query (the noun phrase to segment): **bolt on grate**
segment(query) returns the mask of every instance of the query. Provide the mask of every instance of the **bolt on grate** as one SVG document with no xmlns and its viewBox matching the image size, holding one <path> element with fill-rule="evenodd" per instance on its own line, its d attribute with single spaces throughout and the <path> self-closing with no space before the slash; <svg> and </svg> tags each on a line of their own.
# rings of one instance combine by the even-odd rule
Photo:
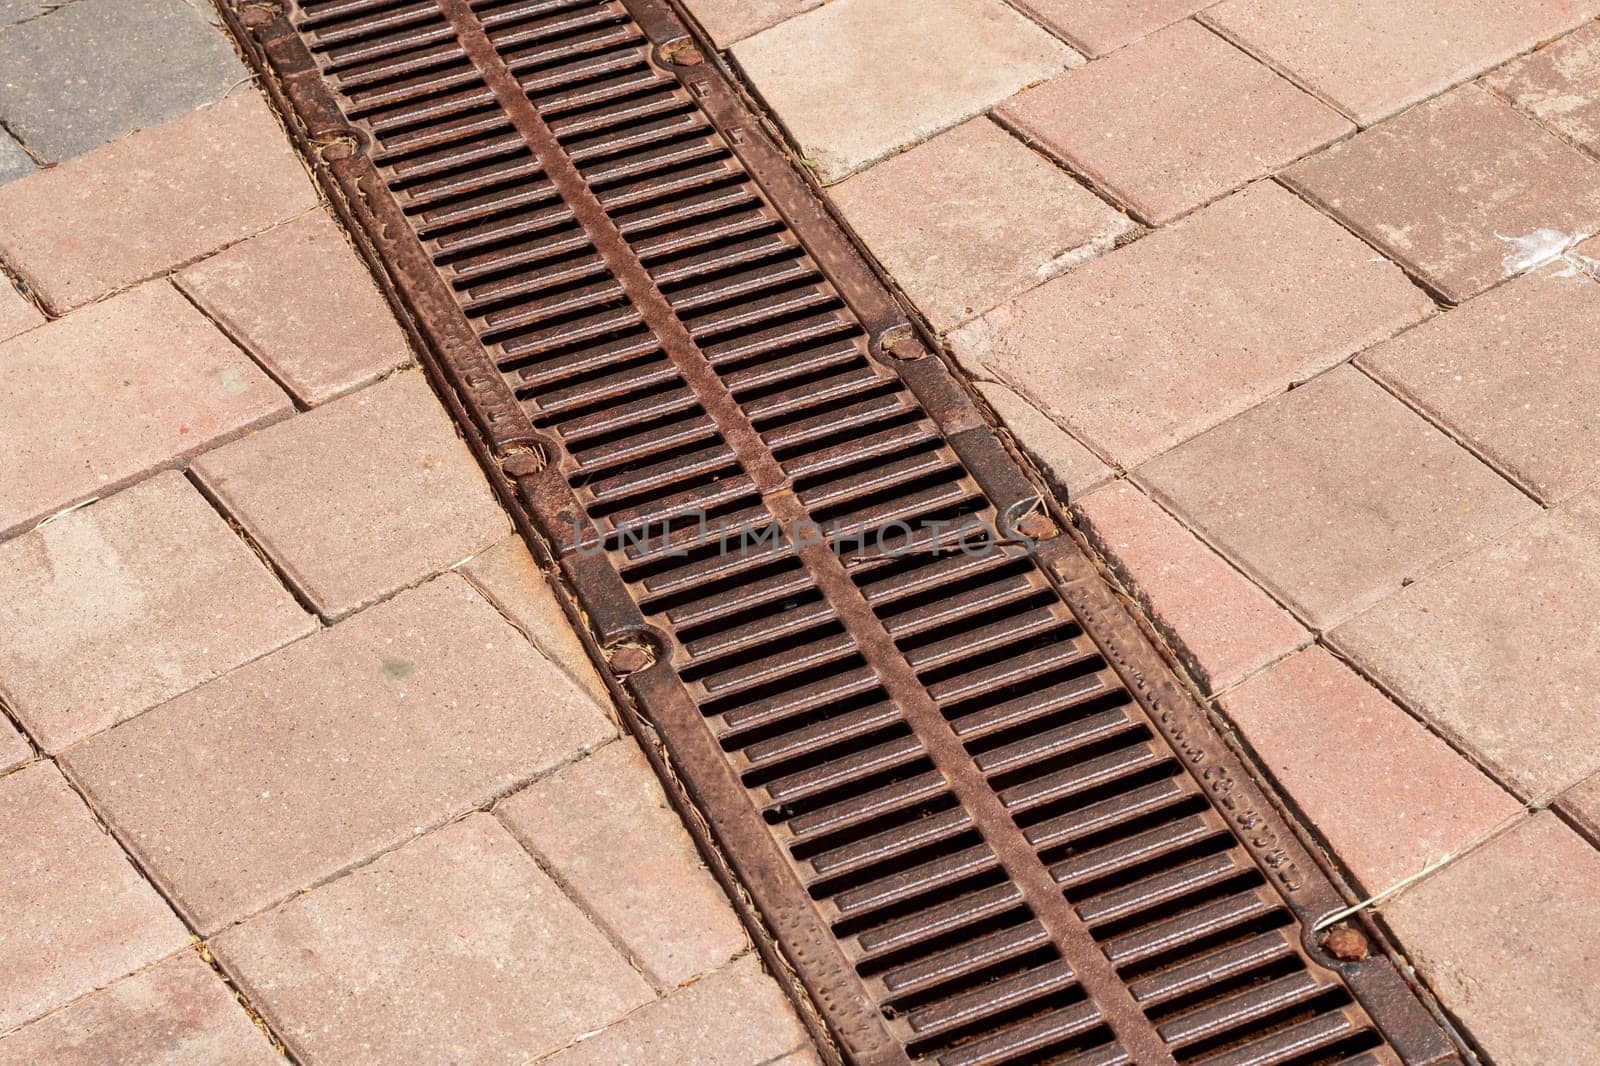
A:
<svg viewBox="0 0 1600 1066">
<path fill-rule="evenodd" d="M 734 89 L 660 0 L 232 0 L 223 12 L 422 347 L 437 384 L 537 552 L 556 565 L 634 727 L 776 971 L 793 976 L 792 991 L 826 1055 L 857 1064 L 1369 1064 L 1458 1062 L 1453 1048 L 1388 961 L 1348 924 L 1329 953 L 1307 931 L 1344 902 L 1114 598 L 1072 536 L 1057 534 L 1038 492 Z"/>
</svg>

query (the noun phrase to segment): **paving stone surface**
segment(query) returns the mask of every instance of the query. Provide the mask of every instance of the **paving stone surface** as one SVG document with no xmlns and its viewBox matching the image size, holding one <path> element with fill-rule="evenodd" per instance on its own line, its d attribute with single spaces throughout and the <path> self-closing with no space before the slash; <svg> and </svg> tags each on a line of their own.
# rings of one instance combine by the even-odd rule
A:
<svg viewBox="0 0 1600 1066">
<path fill-rule="evenodd" d="M 1600 643 L 1590 638 L 1600 631 L 1600 494 L 1588 493 L 1512 532 L 1477 553 L 1450 564 L 1334 631 L 1331 639 L 1386 688 L 1477 758 L 1525 798 L 1546 799 L 1600 769 L 1600 712 L 1592 696 L 1600 682 Z"/>
<path fill-rule="evenodd" d="M 1368 895 L 1382 892 L 1450 855 L 1456 855 L 1517 815 L 1523 805 L 1325 649 L 1310 646 L 1228 692 L 1222 700 L 1223 709 L 1282 788 L 1307 817 Z"/>
<path fill-rule="evenodd" d="M 448 575 L 212 682 L 76 747 L 62 760 L 118 835 L 197 928 L 212 932 L 532 779 L 615 734 L 606 717 L 457 576 Z"/>
<path fill-rule="evenodd" d="M 90 506 L 72 512 L 0 546 L 0 632 L 0 689 L 13 711 L 45 751 L 56 751 L 315 630 L 315 623 L 181 473 L 166 472 Z"/>
<path fill-rule="evenodd" d="M 249 90 L 0 188 L 0 258 L 28 280 L 50 310 L 58 314 L 130 284 L 164 272 L 312 208 L 318 200 L 305 171 L 263 99 Z"/>
<path fill-rule="evenodd" d="M 1600 479 L 1600 362 L 1594 358 L 1595 323 L 1600 321 L 1600 285 L 1561 262 L 1489 291 L 1458 308 L 1359 356 L 1358 363 L 1482 454 L 1540 500 L 1549 503 L 1571 495 Z"/>
<path fill-rule="evenodd" d="M 475 815 L 430 834 L 333 883 L 224 933 L 212 942 L 214 954 L 302 1064 L 347 1064 L 354 1053 L 371 1062 L 526 1063 L 652 1000 L 649 988 L 492 816 Z"/>
<path fill-rule="evenodd" d="M 1596 846 L 1600 846 L 1600 773 L 1566 791 L 1561 798 L 1558 805 L 1564 814 L 1578 824 Z"/>
<path fill-rule="evenodd" d="M 977 387 L 1022 450 L 1033 460 L 1061 500 L 1069 500 L 1089 491 L 1111 476 L 1111 469 L 1090 450 L 1051 420 L 1029 401 L 1007 386 L 991 382 L 977 382 Z"/>
<path fill-rule="evenodd" d="M 546 578 L 518 534 L 508 538 L 460 565 L 459 571 L 524 634 L 555 665 L 593 697 L 600 706 L 609 710 L 613 700 Z"/>
<path fill-rule="evenodd" d="M 1111 248 L 1116 240 L 1136 227 L 1062 171 L 985 118 L 977 118 L 838 184 L 830 193 L 848 221 L 933 325 L 942 332 Z"/>
<path fill-rule="evenodd" d="M 1530 0 L 1510 6 L 1497 0 L 1327 0 L 1311 5 L 1295 0 L 1228 0 L 1209 8 L 1200 16 L 1251 52 L 1283 71 L 1366 126 L 1472 77 L 1537 44 L 1572 29 L 1600 11 L 1596 0 Z"/>
<path fill-rule="evenodd" d="M 1017 6 L 1033 15 L 1080 51 L 1092 56 L 1101 56 L 1188 16 L 1215 0 L 1018 0 Z"/>
<path fill-rule="evenodd" d="M 36 170 L 36 164 L 19 143 L 12 139 L 4 130 L 0 130 L 0 184 L 4 184 L 29 175 Z"/>
<path fill-rule="evenodd" d="M 1104 556 L 1113 571 L 1204 688 L 1215 693 L 1291 651 L 1309 639 L 1305 629 L 1244 576 L 1231 567 L 1173 518 L 1127 481 L 1117 481 L 1090 494 L 1077 502 L 1073 511 L 1087 537 Z"/>
<path fill-rule="evenodd" d="M 725 49 L 734 43 L 793 16 L 820 7 L 825 0 L 685 0 L 685 5 L 710 35 L 718 48 Z"/>
<path fill-rule="evenodd" d="M 187 931 L 106 833 L 52 764 L 38 762 L 0 778 L 0 914 L 0 959 L 0 1032 L 4 1032 L 184 947 Z"/>
<path fill-rule="evenodd" d="M 465 559 L 504 538 L 511 528 L 473 457 L 419 371 L 407 372 L 200 457 L 193 469 L 208 493 L 241 523 L 322 616 L 334 621 Z"/>
<path fill-rule="evenodd" d="M 735 45 L 732 52 L 739 66 L 784 125 L 824 182 L 833 183 L 891 154 L 976 115 L 1028 85 L 1052 76 L 1082 59 L 1046 31 L 999 0 L 833 0 L 822 7 L 789 20 Z"/>
<path fill-rule="evenodd" d="M 60 3 L 63 0 L 0 0 L 0 26 L 12 25 L 36 17 Z"/>
<path fill-rule="evenodd" d="M 1600 23 L 1592 23 L 1483 77 L 1484 83 L 1570 140 L 1596 154 L 1600 154 Z"/>
<path fill-rule="evenodd" d="M 702 863 L 696 848 L 637 745 L 626 737 L 500 803 L 496 812 L 518 838 L 630 954 L 659 987 L 673 988 L 715 969 L 748 945 L 744 932 L 725 895 Z"/>
<path fill-rule="evenodd" d="M 32 752 L 25 738 L 7 719 L 0 719 L 0 775 L 22 765 L 32 756 Z"/>
<path fill-rule="evenodd" d="M 1205 209 L 1192 217 L 1087 264 L 996 309 L 952 334 L 951 345 L 962 364 L 981 377 L 997 377 L 1028 395 L 1080 438 L 1128 469 L 1422 319 L 1434 306 L 1395 266 L 1374 257 L 1369 247 L 1280 187 L 1263 182 Z"/>
<path fill-rule="evenodd" d="M 1565 236 L 1600 232 L 1600 165 L 1485 90 L 1469 84 L 1289 168 L 1282 176 L 1291 186 L 1408 268 L 1452 302 L 1459 302 L 1516 273 L 1536 259 L 1546 231 Z"/>
<path fill-rule="evenodd" d="M 45 319 L 41 312 L 15 289 L 6 279 L 0 277 L 0 342 L 44 323 Z"/>
<path fill-rule="evenodd" d="M 47 1062 L 57 1066 L 273 1066 L 284 1062 L 216 975 L 193 950 L 183 952 L 92 994 L 0 1040 L 0 1066 L 31 1066 Z"/>
<path fill-rule="evenodd" d="M 325 213 L 315 212 L 267 231 L 190 267 L 179 275 L 177 283 L 303 403 L 312 407 L 373 381 L 411 360 L 407 339 L 366 268 L 334 220 Z"/>
<path fill-rule="evenodd" d="M 697 1066 L 764 1066 L 808 1039 L 776 983 L 762 971 L 758 956 L 750 954 L 725 968 L 544 1061 L 552 1066 L 644 1066 L 648 1064 L 693 1063 Z"/>
<path fill-rule="evenodd" d="M 138 129 L 150 127 L 216 101 L 249 76 L 224 34 L 207 18 L 208 10 L 181 0 L 77 0 L 0 36 L 0 120 L 46 161 L 58 162 Z"/>
<path fill-rule="evenodd" d="M 1354 368 L 1341 367 L 1228 423 L 1145 466 L 1140 479 L 1166 505 L 1316 629 L 1328 629 L 1451 558 L 1472 550 L 1503 530 L 1538 513 L 1537 506 L 1458 445 Z"/>
<path fill-rule="evenodd" d="M 1483 1051 L 1499 1066 L 1533 1066 L 1600 1061 L 1600 946 L 1590 932 L 1600 900 L 1600 854 L 1549 813 L 1537 816 L 1401 894 L 1380 911 L 1447 1010 L 1463 1022 Z"/>
<path fill-rule="evenodd" d="M 111 493 L 136 480 L 292 411 L 288 397 L 165 281 L 156 281 L 0 344 L 0 385 L 10 416 L 0 420 L 0 454 L 9 457 L 0 467 L 0 537 L 68 506 Z"/>
</svg>

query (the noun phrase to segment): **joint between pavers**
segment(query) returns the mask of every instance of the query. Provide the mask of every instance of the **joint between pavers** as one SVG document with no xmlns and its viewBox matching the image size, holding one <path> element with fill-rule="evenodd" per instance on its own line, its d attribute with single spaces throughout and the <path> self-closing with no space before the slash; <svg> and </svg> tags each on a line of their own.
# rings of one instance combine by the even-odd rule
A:
<svg viewBox="0 0 1600 1066">
<path fill-rule="evenodd" d="M 302 413 L 310 409 L 281 375 L 253 350 L 247 339 L 240 335 L 224 321 L 207 308 L 185 282 L 176 268 L 167 277 L 174 288 L 205 320 L 231 343 L 275 385 L 287 396 L 296 413 Z M 220 254 L 220 250 L 211 254 Z"/>
</svg>

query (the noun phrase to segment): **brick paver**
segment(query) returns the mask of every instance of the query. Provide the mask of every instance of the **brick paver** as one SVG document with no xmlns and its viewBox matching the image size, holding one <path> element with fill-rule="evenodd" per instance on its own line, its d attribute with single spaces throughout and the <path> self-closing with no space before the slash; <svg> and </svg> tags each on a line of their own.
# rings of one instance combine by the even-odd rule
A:
<svg viewBox="0 0 1600 1066">
<path fill-rule="evenodd" d="M 980 376 L 998 376 L 1031 396 L 1044 410 L 1123 467 L 1131 468 L 1423 318 L 1433 305 L 1392 265 L 1374 257 L 1370 248 L 1281 188 L 1263 182 L 1212 206 L 1182 222 L 1091 262 L 995 310 L 952 335 L 952 347 L 962 363 Z"/>
<path fill-rule="evenodd" d="M 1323 837 L 1366 892 L 1374 895 L 1475 842 L 1517 815 L 1521 804 L 1323 648 L 1314 647 L 1298 652 L 1223 696 L 1223 709 L 1277 781 Z"/>
<path fill-rule="evenodd" d="M 140 280 L 157 275 L 312 208 L 317 201 L 312 185 L 263 99 L 248 89 L 177 119 L 131 135 L 85 155 L 0 188 L 0 258 L 26 278 L 51 311 L 57 314 Z"/>
<path fill-rule="evenodd" d="M 1060 427 L 1029 401 L 1008 386 L 991 382 L 977 382 L 976 387 L 991 406 L 1020 449 L 1037 465 L 1061 500 L 1074 499 L 1110 477 L 1110 468 L 1085 446 Z"/>
<path fill-rule="evenodd" d="M 1484 83 L 1579 146 L 1600 155 L 1600 23 L 1591 23 L 1527 56 L 1520 58 L 1485 76 Z"/>
<path fill-rule="evenodd" d="M 834 182 L 895 152 L 972 117 L 1024 87 L 1053 75 L 1082 59 L 1033 22 L 998 0 L 833 0 L 822 7 L 789 20 L 735 45 L 732 55 L 799 145 L 803 156 L 825 182 Z"/>
<path fill-rule="evenodd" d="M 39 762 L 0 778 L 0 911 L 6 915 L 0 930 L 0 1026 L 1 1033 L 184 947 L 186 930 L 98 825 L 89 811 L 49 762 Z"/>
<path fill-rule="evenodd" d="M 220 99 L 249 76 L 225 37 L 209 23 L 203 9 L 184 0 L 76 0 L 0 35 L 0 121 L 46 161 L 56 162 L 133 131 L 155 125 Z"/>
<path fill-rule="evenodd" d="M 1352 131 L 1350 122 L 1192 20 L 1169 27 L 1081 70 L 1071 71 L 1000 106 L 999 116 L 1148 222 L 1165 223 Z"/>
<path fill-rule="evenodd" d="M 1386 687 L 1527 798 L 1547 798 L 1600 768 L 1600 713 L 1593 696 L 1600 683 L 1600 643 L 1591 638 L 1600 630 L 1600 494 L 1590 493 L 1574 499 L 1476 553 L 1446 567 L 1334 631 L 1331 638 Z"/>
<path fill-rule="evenodd" d="M 407 372 L 200 457 L 194 465 L 196 476 L 227 513 L 237 518 L 320 614 L 329 619 L 341 618 L 489 547 L 510 532 L 509 521 L 492 496 L 476 462 L 420 373 Z"/>
<path fill-rule="evenodd" d="M 1564 498 L 1600 479 L 1600 362 L 1594 358 L 1595 323 L 1600 321 L 1600 286 L 1561 263 L 1515 280 L 1362 355 L 1357 362 L 1461 439 L 1466 441 L 1540 500 L 1548 503 Z"/>
<path fill-rule="evenodd" d="M 1105 251 L 1135 226 L 1080 184 L 984 117 L 971 121 L 845 181 L 831 190 L 834 200 L 852 226 L 936 328 L 943 331 L 1061 273 L 1075 263 Z"/>
<path fill-rule="evenodd" d="M 1453 302 L 1464 300 L 1517 271 L 1521 244 L 1546 229 L 1565 234 L 1592 234 L 1600 229 L 1600 165 L 1485 90 L 1470 84 L 1361 134 L 1285 171 L 1288 183 L 1404 265 Z"/>
<path fill-rule="evenodd" d="M 1465 553 L 1502 530 L 1537 513 L 1537 506 L 1463 449 L 1356 370 L 1344 366 L 1253 410 L 1147 465 L 1139 475 L 1156 496 L 1317 629 L 1327 629 L 1418 578 L 1447 558 Z"/>
<path fill-rule="evenodd" d="M 202 1063 L 211 1066 L 281 1066 L 283 1060 L 218 978 L 194 951 L 185 951 L 116 983 L 0 1039 L 0 1066 L 33 1066 L 47 1061 L 55 1066 L 179 1066 Z"/>
<path fill-rule="evenodd" d="M 0 646 L 0 687 L 13 711 L 45 751 L 56 751 L 313 631 L 315 624 L 254 554 L 180 473 L 166 472 L 97 504 L 75 511 L 0 546 L 0 628 L 8 637 Z"/>
<path fill-rule="evenodd" d="M 1416 966 L 1454 1017 L 1463 1022 L 1477 1044 L 1497 1066 L 1550 1066 L 1600 1061 L 1600 949 L 1592 932 L 1594 915 L 1600 906 L 1600 854 L 1548 812 L 1535 817 L 1403 893 L 1380 910 Z"/>
<path fill-rule="evenodd" d="M 1298 0 L 1224 0 L 1200 16 L 1256 54 L 1368 126 L 1406 107 L 1468 79 L 1527 48 L 1573 28 L 1600 11 L 1596 0 L 1529 0 L 1513 5 L 1494 0 L 1326 0 L 1310 5 Z"/>
<path fill-rule="evenodd" d="M 650 1001 L 650 989 L 493 818 L 477 814 L 424 837 L 334 883 L 216 937 L 211 946 L 217 958 L 300 1061 L 308 1066 L 349 1063 L 353 1057 L 372 1062 L 525 1063 Z"/>
<path fill-rule="evenodd" d="M 268 231 L 232 247 L 180 273 L 177 283 L 303 403 L 314 406 L 365 384 L 410 361 L 408 342 L 388 305 L 336 223 L 324 213 L 316 212 Z"/>
<path fill-rule="evenodd" d="M 1188 16 L 1215 0 L 1017 0 L 1017 6 L 1033 15 L 1080 51 L 1093 56 L 1103 55 Z"/>
<path fill-rule="evenodd" d="M 7 719 L 0 718 L 0 775 L 24 764 L 32 756 L 32 752 L 25 738 Z"/>
<path fill-rule="evenodd" d="M 1563 794 L 1558 804 L 1563 813 L 1575 822 L 1595 845 L 1600 847 L 1600 774 L 1596 774 Z"/>
<path fill-rule="evenodd" d="M 615 734 L 607 718 L 457 576 L 449 575 L 233 672 L 74 748 L 62 760 L 108 822 L 196 926 L 209 933 L 519 785 Z"/>
<path fill-rule="evenodd" d="M 0 505 L 0 535 L 7 535 L 69 505 L 112 493 L 124 485 L 291 411 L 289 398 L 165 281 L 156 281 L 0 344 L 0 392 L 6 396 L 8 417 L 0 419 Z"/>
<path fill-rule="evenodd" d="M 659 986 L 672 988 L 718 967 L 748 944 L 724 894 L 704 868 L 694 845 L 635 743 L 625 738 L 507 799 L 497 809 L 498 815 L 539 860 L 621 944 Z"/>
<path fill-rule="evenodd" d="M 1305 630 L 1285 611 L 1131 484 L 1124 481 L 1103 487 L 1078 501 L 1073 510 L 1089 539 L 1105 557 L 1113 572 L 1140 604 L 1159 631 L 1173 643 L 1185 665 L 1208 691 L 1221 690 L 1299 646 L 1309 638 Z"/>
<path fill-rule="evenodd" d="M 734 43 L 793 16 L 820 6 L 825 0 L 685 0 L 685 5 L 710 35 L 718 48 L 726 49 Z"/>
<path fill-rule="evenodd" d="M 763 972 L 758 958 L 752 954 L 659 1002 L 548 1059 L 549 1066 L 645 1066 L 649 1064 L 693 1063 L 697 1066 L 764 1066 L 808 1039 L 775 982 Z"/>
<path fill-rule="evenodd" d="M 44 316 L 34 305 L 13 288 L 7 279 L 0 277 L 0 342 L 44 323 Z"/>
</svg>

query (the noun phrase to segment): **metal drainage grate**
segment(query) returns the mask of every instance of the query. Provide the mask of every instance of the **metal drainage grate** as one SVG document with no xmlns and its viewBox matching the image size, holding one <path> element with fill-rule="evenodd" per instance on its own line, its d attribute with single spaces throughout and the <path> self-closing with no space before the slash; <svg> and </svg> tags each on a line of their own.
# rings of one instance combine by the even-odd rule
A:
<svg viewBox="0 0 1600 1066">
<path fill-rule="evenodd" d="M 1059 535 L 1036 490 L 737 95 L 660 0 L 304 0 L 292 6 L 233 0 L 227 17 L 425 349 L 446 396 L 535 548 L 554 558 L 641 738 L 706 850 L 829 1056 L 860 1064 L 1360 1064 L 1457 1062 L 1452 1047 L 1387 960 L 1347 927 L 1334 959 L 1307 930 L 1344 902 L 1115 600 L 1071 536 Z M 772 538 L 755 550 L 730 550 L 707 530 Z"/>
</svg>

